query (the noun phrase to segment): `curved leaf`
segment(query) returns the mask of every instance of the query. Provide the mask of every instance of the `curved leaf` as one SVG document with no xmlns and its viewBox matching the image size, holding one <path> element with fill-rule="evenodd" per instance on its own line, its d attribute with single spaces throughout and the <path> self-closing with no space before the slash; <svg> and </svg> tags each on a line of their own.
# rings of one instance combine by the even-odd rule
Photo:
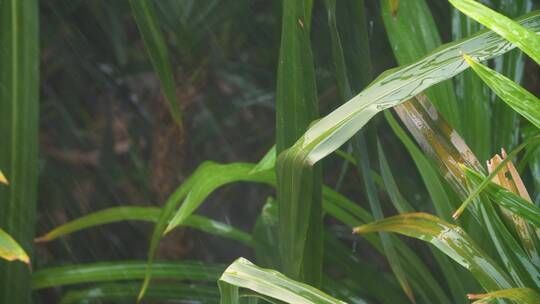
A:
<svg viewBox="0 0 540 304">
<path fill-rule="evenodd" d="M 238 303 L 240 297 L 239 290 L 241 288 L 249 289 L 257 293 L 286 303 L 297 304 L 322 304 L 326 303 L 339 304 L 344 304 L 345 302 L 335 299 L 321 291 L 308 285 L 293 280 L 276 271 L 260 268 L 243 258 L 239 258 L 228 267 L 222 275 L 218 282 L 220 288 L 221 298 L 221 304 Z"/>
<path fill-rule="evenodd" d="M 123 221 L 140 221 L 157 222 L 162 209 L 155 207 L 149 207 L 127 206 L 125 207 L 113 207 L 98 211 L 76 219 L 59 226 L 42 236 L 35 239 L 36 242 L 47 242 L 74 232 L 84 229 L 96 226 Z M 194 215 L 190 215 L 182 225 L 193 228 L 212 234 L 236 240 L 249 246 L 252 240 L 250 235 L 229 225 L 200 216 Z"/>
<path fill-rule="evenodd" d="M 18 260 L 23 262 L 29 264 L 30 260 L 28 256 L 21 246 L 8 234 L 4 230 L 0 229 L 0 258 L 10 261 Z"/>
<path fill-rule="evenodd" d="M 104 262 L 89 264 L 72 265 L 48 268 L 39 270 L 33 274 L 32 285 L 32 289 L 39 289 L 57 286 L 100 282 L 104 282 L 128 280 L 139 280 L 145 277 L 146 261 L 122 261 L 120 262 Z M 214 281 L 218 279 L 220 274 L 225 267 L 221 265 L 196 262 L 155 262 L 153 272 L 156 278 L 179 280 L 210 281 Z"/>
<path fill-rule="evenodd" d="M 528 55 L 540 65 L 540 37 L 533 31 L 523 26 L 509 18 L 490 9 L 477 1 L 471 0 L 448 0 L 451 4 L 465 14 L 503 37 L 514 44 Z"/>
<path fill-rule="evenodd" d="M 423 240 L 431 243 L 455 261 L 470 271 L 484 288 L 489 291 L 504 288 L 510 288 L 514 286 L 513 282 L 508 277 L 493 260 L 478 247 L 462 229 L 458 226 L 447 223 L 436 217 L 426 213 L 409 213 L 391 217 L 355 228 L 353 233 L 364 233 L 385 231 L 398 233 Z"/>
<path fill-rule="evenodd" d="M 515 111 L 525 118 L 538 128 L 540 128 L 540 100 L 538 98 L 510 79 L 483 65 L 477 62 L 468 55 L 464 54 L 464 57 L 467 62 L 476 73 L 503 101 Z"/>
</svg>

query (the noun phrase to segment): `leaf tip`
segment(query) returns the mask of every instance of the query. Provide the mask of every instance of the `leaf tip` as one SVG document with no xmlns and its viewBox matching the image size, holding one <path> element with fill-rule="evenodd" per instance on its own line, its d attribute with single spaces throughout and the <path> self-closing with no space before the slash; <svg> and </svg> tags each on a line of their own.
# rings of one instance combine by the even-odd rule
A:
<svg viewBox="0 0 540 304">
<path fill-rule="evenodd" d="M 9 183 L 7 179 L 4 174 L 0 171 L 0 184 L 10 185 L 9 184 Z"/>
</svg>

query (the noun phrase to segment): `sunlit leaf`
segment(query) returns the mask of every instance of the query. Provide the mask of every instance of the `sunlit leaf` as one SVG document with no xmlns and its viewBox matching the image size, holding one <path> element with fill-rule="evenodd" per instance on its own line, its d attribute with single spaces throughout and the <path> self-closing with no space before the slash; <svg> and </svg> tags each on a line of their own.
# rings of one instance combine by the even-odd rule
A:
<svg viewBox="0 0 540 304">
<path fill-rule="evenodd" d="M 239 258 L 228 267 L 218 281 L 220 289 L 222 304 L 239 303 L 240 296 L 239 291 L 240 288 L 248 289 L 258 294 L 287 303 L 296 304 L 317 304 L 334 303 L 345 304 L 345 302 L 336 299 L 308 285 L 290 279 L 276 271 L 260 268 L 243 258 Z"/>
<path fill-rule="evenodd" d="M 4 230 L 0 229 L 0 258 L 10 261 L 18 260 L 23 262 L 29 264 L 30 260 L 27 254 L 17 242 L 8 234 Z"/>
<path fill-rule="evenodd" d="M 540 38 L 537 33 L 523 26 L 509 18 L 492 10 L 480 3 L 474 0 L 448 0 L 451 4 L 465 14 L 503 37 L 514 44 L 528 55 L 540 65 Z"/>
<path fill-rule="evenodd" d="M 8 185 L 9 184 L 7 179 L 2 172 L 1 170 L 0 173 L 0 183 L 2 183 L 6 185 Z"/>
</svg>

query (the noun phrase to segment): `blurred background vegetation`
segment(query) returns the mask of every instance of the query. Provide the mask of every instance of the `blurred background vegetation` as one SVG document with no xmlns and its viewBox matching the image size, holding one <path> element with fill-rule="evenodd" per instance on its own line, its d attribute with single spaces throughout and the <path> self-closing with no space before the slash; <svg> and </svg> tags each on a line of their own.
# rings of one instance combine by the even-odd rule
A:
<svg viewBox="0 0 540 304">
<path fill-rule="evenodd" d="M 165 35 L 183 115 L 183 130 L 174 124 L 127 1 L 40 0 L 39 4 L 41 49 L 40 118 L 40 169 L 37 234 L 41 234 L 67 221 L 97 210 L 120 205 L 162 205 L 170 193 L 204 160 L 223 162 L 246 161 L 256 162 L 275 142 L 274 131 L 275 119 L 274 104 L 281 24 L 281 2 L 258 0 L 158 0 L 155 4 L 161 27 Z M 119 223 L 86 230 L 37 248 L 37 267 L 103 260 L 146 259 L 152 225 L 143 223 Z M 250 231 L 271 189 L 263 186 L 236 184 L 215 192 L 197 212 Z M 167 236 L 160 245 L 158 257 L 166 259 L 194 259 L 228 264 L 238 256 L 252 257 L 252 250 L 185 227 Z M 321 111 L 324 115 L 341 103 L 334 77 L 326 12 L 321 1 L 314 1 L 312 40 Z M 378 117 L 374 120 L 399 185 L 407 199 L 419 210 L 431 210 L 428 197 L 409 155 L 384 122 Z M 382 22 L 379 1 L 366 1 L 371 53 L 376 75 L 396 64 Z M 429 4 L 444 43 L 452 40 L 450 5 L 446 1 L 430 0 Z M 341 191 L 357 201 L 364 201 L 355 172 L 349 172 L 339 185 Z M 342 171 L 342 161 L 332 156 L 325 161 L 325 184 L 336 186 Z M 538 96 L 540 87 L 538 67 L 527 62 L 524 86 Z M 44 303 L 56 303 L 60 293 L 56 288 L 38 291 L 37 297 Z M 351 235 L 349 230 L 336 225 L 333 229 Z M 379 267 L 387 267 L 381 255 Z M 373 256 L 372 251 L 358 253 Z M 351 242 L 352 249 L 360 245 Z"/>
</svg>

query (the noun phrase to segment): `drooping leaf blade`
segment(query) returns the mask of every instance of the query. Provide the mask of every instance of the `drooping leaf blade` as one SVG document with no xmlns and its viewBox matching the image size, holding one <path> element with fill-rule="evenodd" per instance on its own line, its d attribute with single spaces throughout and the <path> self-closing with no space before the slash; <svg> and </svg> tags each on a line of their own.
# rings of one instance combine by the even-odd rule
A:
<svg viewBox="0 0 540 304">
<path fill-rule="evenodd" d="M 180 106 L 176 91 L 176 87 L 174 79 L 173 72 L 164 38 L 159 27 L 158 19 L 152 1 L 148 0 L 129 0 L 133 13 L 134 17 L 142 37 L 147 51 L 159 80 L 162 87 L 165 98 L 170 108 L 171 115 L 177 124 L 182 128 L 182 118 Z"/>
<path fill-rule="evenodd" d="M 319 290 L 308 285 L 293 280 L 276 271 L 260 268 L 243 258 L 239 258 L 228 267 L 222 275 L 218 282 L 221 294 L 221 304 L 238 303 L 239 299 L 239 289 L 242 288 L 248 289 L 267 297 L 288 303 L 295 304 L 323 304 L 327 303 L 338 304 L 344 304 L 345 302 L 335 299 Z"/>
<path fill-rule="evenodd" d="M 155 207 L 124 206 L 126 207 L 112 207 L 89 214 L 63 224 L 46 233 L 42 236 L 35 239 L 36 242 L 47 242 L 81 230 L 101 225 L 124 221 L 138 221 L 157 222 L 162 209 Z M 194 215 L 190 215 L 182 224 L 182 225 L 200 230 L 215 235 L 232 239 L 248 245 L 250 245 L 252 240 L 248 234 L 229 225 L 209 219 L 205 217 Z"/>
<path fill-rule="evenodd" d="M 464 57 L 467 62 L 476 73 L 503 101 L 515 111 L 525 118 L 538 128 L 540 128 L 540 100 L 522 87 L 503 75 L 481 64 L 466 54 L 464 54 Z"/>
<path fill-rule="evenodd" d="M 434 216 L 424 213 L 410 213 L 391 217 L 355 228 L 354 233 L 363 233 L 383 231 L 399 233 L 408 236 L 420 239 L 431 243 L 451 258 L 462 266 L 470 270 L 471 272 L 485 289 L 489 291 L 504 288 L 510 288 L 515 285 L 511 280 L 493 260 L 475 244 L 465 232 L 458 226 L 447 223 Z"/>
<path fill-rule="evenodd" d="M 528 55 L 540 65 L 540 36 L 534 31 L 532 31 L 509 18 L 492 10 L 484 5 L 474 0 L 449 0 L 449 2 L 463 13 L 472 18 L 503 37 L 514 44 Z"/>
</svg>

